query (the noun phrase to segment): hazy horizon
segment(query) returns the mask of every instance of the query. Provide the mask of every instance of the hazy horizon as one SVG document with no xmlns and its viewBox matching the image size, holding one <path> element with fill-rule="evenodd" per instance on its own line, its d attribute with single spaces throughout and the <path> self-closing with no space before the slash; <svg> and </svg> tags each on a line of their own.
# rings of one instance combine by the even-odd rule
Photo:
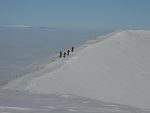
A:
<svg viewBox="0 0 150 113">
<path fill-rule="evenodd" d="M 148 0 L 127 0 L 123 1 L 117 0 L 62 0 L 29 0 L 15 0 L 11 1 L 5 0 L 1 0 L 0 3 L 0 25 L 4 26 L 15 25 L 36 26 L 40 26 L 56 28 L 78 29 L 150 29 L 150 16 L 149 12 L 150 8 L 150 1 Z"/>
</svg>

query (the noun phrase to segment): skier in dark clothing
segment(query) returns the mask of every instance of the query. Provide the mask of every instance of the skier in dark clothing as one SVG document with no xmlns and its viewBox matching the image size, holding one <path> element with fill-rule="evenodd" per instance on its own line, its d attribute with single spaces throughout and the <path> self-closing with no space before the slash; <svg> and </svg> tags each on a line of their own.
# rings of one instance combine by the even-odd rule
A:
<svg viewBox="0 0 150 113">
<path fill-rule="evenodd" d="M 59 56 L 61 59 L 62 55 L 62 51 L 60 51 L 60 54 Z"/>
<path fill-rule="evenodd" d="M 64 59 L 66 56 L 66 52 L 64 52 L 64 57 L 63 55 Z"/>
<path fill-rule="evenodd" d="M 72 45 L 71 52 L 75 51 L 74 50 L 74 47 Z"/>
<path fill-rule="evenodd" d="M 69 51 L 68 49 L 67 54 L 69 57 L 70 50 Z"/>
</svg>

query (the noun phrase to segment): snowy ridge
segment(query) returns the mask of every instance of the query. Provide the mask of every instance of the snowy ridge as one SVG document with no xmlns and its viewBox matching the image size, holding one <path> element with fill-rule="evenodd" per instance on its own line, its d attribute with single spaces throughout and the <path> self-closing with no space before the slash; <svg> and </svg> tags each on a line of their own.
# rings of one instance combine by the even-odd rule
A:
<svg viewBox="0 0 150 113">
<path fill-rule="evenodd" d="M 0 87 L 3 87 L 11 81 L 12 81 L 19 78 L 27 75 L 31 73 L 44 72 L 51 71 L 55 68 L 53 67 L 52 67 L 53 69 L 48 68 L 48 70 L 46 70 L 48 65 L 52 65 L 52 63 L 53 63 L 58 60 L 59 60 L 59 54 L 55 54 L 55 55 L 50 56 L 46 58 L 38 60 L 39 61 L 34 62 L 31 64 L 18 71 L 12 74 L 15 75 L 9 78 L 10 79 L 0 81 Z M 81 50 L 89 45 L 96 43 L 105 39 L 110 36 L 114 34 L 114 32 L 108 34 L 107 35 L 95 37 L 93 39 L 89 40 L 84 43 L 83 43 L 76 45 L 75 46 L 76 49 L 74 50 L 77 52 Z M 63 64 L 64 61 L 61 60 L 61 64 Z M 67 49 L 66 50 L 64 49 L 63 51 L 66 51 Z M 37 73 L 35 76 L 37 77 Z"/>
<path fill-rule="evenodd" d="M 20 91 L 24 90 L 30 92 L 31 94 L 44 95 L 58 94 L 73 95 L 81 97 L 85 97 L 99 101 L 102 101 L 108 103 L 114 103 L 118 105 L 127 106 L 126 111 L 121 110 L 117 111 L 104 111 L 107 112 L 124 113 L 150 113 L 143 110 L 142 112 L 140 108 L 147 109 L 150 109 L 150 101 L 149 97 L 150 93 L 150 69 L 149 71 L 150 63 L 149 59 L 150 55 L 150 31 L 142 30 L 129 30 L 127 31 L 119 31 L 108 34 L 104 36 L 97 37 L 96 39 L 88 41 L 86 43 L 76 47 L 74 53 L 70 56 L 64 59 L 64 58 L 59 59 L 47 62 L 49 60 L 46 59 L 37 64 L 35 63 L 28 73 L 21 77 L 8 83 L 5 87 L 5 89 L 13 89 Z M 97 112 L 103 112 L 103 111 L 94 111 Z M 139 108 L 138 110 L 135 110 L 135 108 Z M 75 111 L 68 111 L 71 112 L 77 112 Z M 135 106 L 130 108 L 129 106 Z M 106 107 L 107 110 L 110 108 Z M 130 109 L 132 111 L 127 111 Z M 63 112 L 68 112 L 67 110 Z"/>
</svg>

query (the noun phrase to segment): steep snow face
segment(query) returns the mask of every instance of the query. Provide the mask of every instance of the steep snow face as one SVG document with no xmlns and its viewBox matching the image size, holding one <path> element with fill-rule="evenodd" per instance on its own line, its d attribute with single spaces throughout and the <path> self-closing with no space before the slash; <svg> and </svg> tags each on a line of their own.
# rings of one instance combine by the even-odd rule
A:
<svg viewBox="0 0 150 113">
<path fill-rule="evenodd" d="M 31 79 L 26 79 L 22 78 L 7 85 L 8 88 L 16 88 L 29 90 L 30 92 L 47 93 L 59 93 L 70 94 L 87 97 L 103 101 L 129 105 L 137 107 L 150 108 L 150 58 L 150 31 L 143 31 L 122 31 L 114 33 L 105 37 L 106 39 L 102 41 L 97 41 L 97 43 L 88 44 L 87 46 L 79 51 L 75 51 L 75 52 L 72 56 L 65 59 L 60 59 L 55 62 L 64 62 L 62 66 L 52 71 L 40 72 L 38 76 Z M 47 69 L 52 66 L 49 65 L 58 65 L 59 63 L 54 64 L 50 64 L 45 67 L 45 69 L 49 70 Z M 35 73 L 29 75 L 31 76 L 35 74 Z M 24 84 L 21 84 L 23 80 Z"/>
</svg>

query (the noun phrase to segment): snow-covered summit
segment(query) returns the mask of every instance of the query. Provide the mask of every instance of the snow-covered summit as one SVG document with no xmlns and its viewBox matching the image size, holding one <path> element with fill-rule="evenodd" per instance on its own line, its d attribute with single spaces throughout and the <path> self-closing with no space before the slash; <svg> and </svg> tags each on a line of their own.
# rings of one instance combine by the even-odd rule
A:
<svg viewBox="0 0 150 113">
<path fill-rule="evenodd" d="M 37 71 L 32 72 L 24 76 L 9 83 L 6 87 L 8 89 L 12 89 L 27 90 L 30 92 L 35 93 L 48 94 L 52 93 L 69 94 L 91 98 L 107 102 L 111 102 L 113 103 L 129 105 L 142 108 L 150 108 L 150 58 L 150 31 L 138 30 L 131 30 L 127 31 L 120 31 L 111 33 L 107 35 L 98 37 L 97 40 L 92 40 L 83 45 L 79 46 L 73 54 L 65 59 L 63 58 L 58 59 L 54 62 L 50 63 L 46 63 L 43 68 Z"/>
</svg>

